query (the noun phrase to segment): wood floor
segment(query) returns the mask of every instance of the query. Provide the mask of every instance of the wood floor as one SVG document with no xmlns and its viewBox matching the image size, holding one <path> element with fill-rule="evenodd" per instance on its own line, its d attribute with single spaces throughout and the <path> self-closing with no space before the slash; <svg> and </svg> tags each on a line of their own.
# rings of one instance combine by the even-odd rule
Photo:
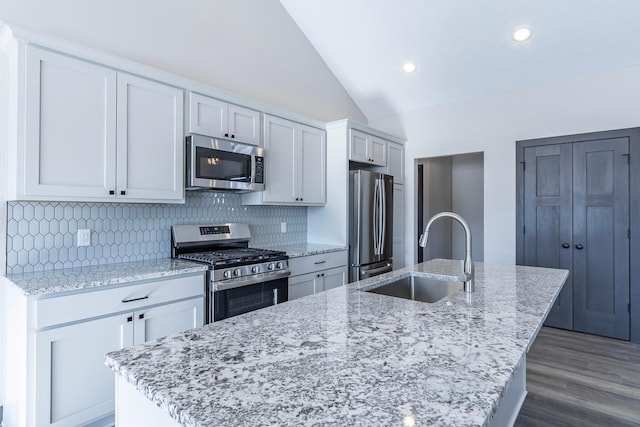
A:
<svg viewBox="0 0 640 427">
<path fill-rule="evenodd" d="M 516 427 L 537 426 L 640 426 L 640 345 L 618 340 L 551 328 L 543 327 L 535 341 L 527 357 L 527 386 L 528 394 L 516 422 Z"/>
</svg>

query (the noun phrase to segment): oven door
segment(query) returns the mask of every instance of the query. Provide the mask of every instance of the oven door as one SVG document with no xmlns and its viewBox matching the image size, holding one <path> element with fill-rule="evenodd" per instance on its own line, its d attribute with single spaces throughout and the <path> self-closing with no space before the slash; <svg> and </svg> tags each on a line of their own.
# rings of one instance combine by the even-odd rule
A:
<svg viewBox="0 0 640 427">
<path fill-rule="evenodd" d="M 258 191 L 264 189 L 264 158 L 262 152 L 262 148 L 238 143 L 230 141 L 196 135 L 187 136 L 187 160 L 186 165 L 187 189 L 194 189 L 203 188 L 248 191 Z"/>
<path fill-rule="evenodd" d="M 213 302 L 209 307 L 209 322 L 219 320 L 249 312 L 280 303 L 288 301 L 288 278 L 284 277 L 259 283 L 223 290 L 215 291 L 211 290 L 209 295 Z"/>
</svg>

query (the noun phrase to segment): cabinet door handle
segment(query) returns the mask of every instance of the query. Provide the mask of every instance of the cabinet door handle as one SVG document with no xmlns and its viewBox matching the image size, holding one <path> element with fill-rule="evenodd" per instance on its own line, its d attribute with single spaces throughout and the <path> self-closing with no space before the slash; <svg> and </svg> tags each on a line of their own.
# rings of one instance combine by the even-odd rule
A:
<svg viewBox="0 0 640 427">
<path fill-rule="evenodd" d="M 126 191 L 125 190 L 121 190 L 120 193 L 122 195 L 126 195 Z"/>
<path fill-rule="evenodd" d="M 145 315 L 144 317 L 144 314 L 139 314 L 139 319 L 144 319 Z"/>
<path fill-rule="evenodd" d="M 319 261 L 313 263 L 316 265 L 322 264 L 326 263 L 326 260 L 322 260 L 324 261 Z"/>
<path fill-rule="evenodd" d="M 570 244 L 568 243 L 564 243 L 563 242 L 562 247 L 566 249 L 570 247 Z"/>
<path fill-rule="evenodd" d="M 146 296 L 142 297 L 129 299 L 122 299 L 121 302 L 124 303 L 128 303 L 136 301 L 148 299 L 149 297 L 150 296 Z"/>
<path fill-rule="evenodd" d="M 227 133 L 224 134 L 225 137 L 229 137 L 229 134 Z"/>
<path fill-rule="evenodd" d="M 576 244 L 576 249 L 581 250 L 585 247 L 581 244 Z"/>
<path fill-rule="evenodd" d="M 235 136 L 234 133 L 233 135 L 232 133 L 231 138 L 233 138 L 234 140 Z"/>
<path fill-rule="evenodd" d="M 115 190 L 110 190 L 109 193 L 111 195 L 115 195 Z"/>
<path fill-rule="evenodd" d="M 132 322 L 133 320 L 133 316 L 128 316 L 127 318 L 127 322 Z"/>
</svg>

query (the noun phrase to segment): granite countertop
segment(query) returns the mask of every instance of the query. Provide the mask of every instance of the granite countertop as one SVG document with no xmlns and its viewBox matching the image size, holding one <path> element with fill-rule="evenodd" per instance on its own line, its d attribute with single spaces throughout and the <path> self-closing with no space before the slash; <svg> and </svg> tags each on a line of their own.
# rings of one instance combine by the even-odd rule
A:
<svg viewBox="0 0 640 427">
<path fill-rule="evenodd" d="M 259 246 L 264 248 L 276 250 L 285 251 L 290 258 L 299 257 L 346 250 L 349 249 L 343 245 L 338 245 L 314 243 L 306 243 L 287 245 Z"/>
<path fill-rule="evenodd" d="M 135 281 L 165 277 L 206 271 L 207 267 L 203 265 L 181 260 L 167 258 L 162 259 L 124 263 L 93 266 L 18 274 L 5 276 L 10 282 L 21 289 L 26 296 L 50 294 L 120 284 Z"/>
<path fill-rule="evenodd" d="M 514 369 L 531 344 L 567 276 L 568 271 L 508 265 L 475 264 L 475 293 L 457 292 L 433 304 L 418 302 L 360 291 L 410 274 L 454 279 L 461 270 L 461 261 L 434 260 L 345 286 L 221 321 L 152 342 L 106 354 L 106 364 L 181 424 L 189 426 L 231 425 L 400 425 L 408 419 L 418 425 L 444 425 L 467 426 L 484 425 L 492 418 L 506 388 L 513 379 Z"/>
</svg>

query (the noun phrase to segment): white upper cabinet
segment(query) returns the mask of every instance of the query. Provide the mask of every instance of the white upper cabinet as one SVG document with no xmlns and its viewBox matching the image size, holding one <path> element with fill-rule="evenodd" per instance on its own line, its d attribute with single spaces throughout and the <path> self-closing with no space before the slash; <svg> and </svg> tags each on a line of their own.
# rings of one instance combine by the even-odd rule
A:
<svg viewBox="0 0 640 427">
<path fill-rule="evenodd" d="M 405 145 L 389 141 L 388 143 L 387 168 L 387 174 L 394 176 L 394 184 L 404 184 L 404 146 Z"/>
<path fill-rule="evenodd" d="M 382 139 L 355 129 L 350 129 L 349 154 L 349 160 L 373 165 L 386 166 L 387 158 L 387 141 Z"/>
<path fill-rule="evenodd" d="M 300 160 L 294 164 L 294 168 L 298 165 L 296 172 L 296 177 L 298 184 L 297 195 L 302 203 L 309 204 L 324 204 L 326 200 L 326 160 L 327 156 L 326 149 L 326 131 L 304 125 L 299 125 L 299 146 Z"/>
<path fill-rule="evenodd" d="M 265 160 L 265 190 L 261 192 L 248 193 L 243 195 L 243 204 L 322 205 L 326 202 L 326 134 L 324 130 L 319 129 L 274 116 L 264 115 L 264 147 L 266 151 Z"/>
<path fill-rule="evenodd" d="M 20 113 L 20 100 L 16 101 L 18 125 L 15 152 L 15 188 L 11 189 L 11 197 L 20 200 L 39 200 L 165 202 L 180 202 L 184 201 L 183 130 L 183 91 L 177 88 L 115 71 L 109 68 L 29 45 L 26 48 L 25 80 L 18 90 L 24 89 L 24 117 Z M 22 116 L 24 121 L 24 144 L 20 142 Z"/>
<path fill-rule="evenodd" d="M 182 200 L 184 191 L 183 170 L 184 145 L 183 140 L 183 92 L 179 89 L 149 80 L 119 72 L 118 78 L 117 127 L 117 196 L 141 200 Z"/>
<path fill-rule="evenodd" d="M 116 172 L 116 71 L 35 47 L 28 47 L 26 65 L 25 110 L 24 121 L 25 125 L 24 144 L 17 149 L 17 181 L 16 198 L 21 199 L 90 199 L 107 197 L 110 190 L 115 190 Z"/>
<path fill-rule="evenodd" d="M 260 112 L 212 98 L 191 92 L 189 96 L 189 132 L 214 137 L 231 139 L 236 141 L 253 145 L 260 145 Z"/>
</svg>

